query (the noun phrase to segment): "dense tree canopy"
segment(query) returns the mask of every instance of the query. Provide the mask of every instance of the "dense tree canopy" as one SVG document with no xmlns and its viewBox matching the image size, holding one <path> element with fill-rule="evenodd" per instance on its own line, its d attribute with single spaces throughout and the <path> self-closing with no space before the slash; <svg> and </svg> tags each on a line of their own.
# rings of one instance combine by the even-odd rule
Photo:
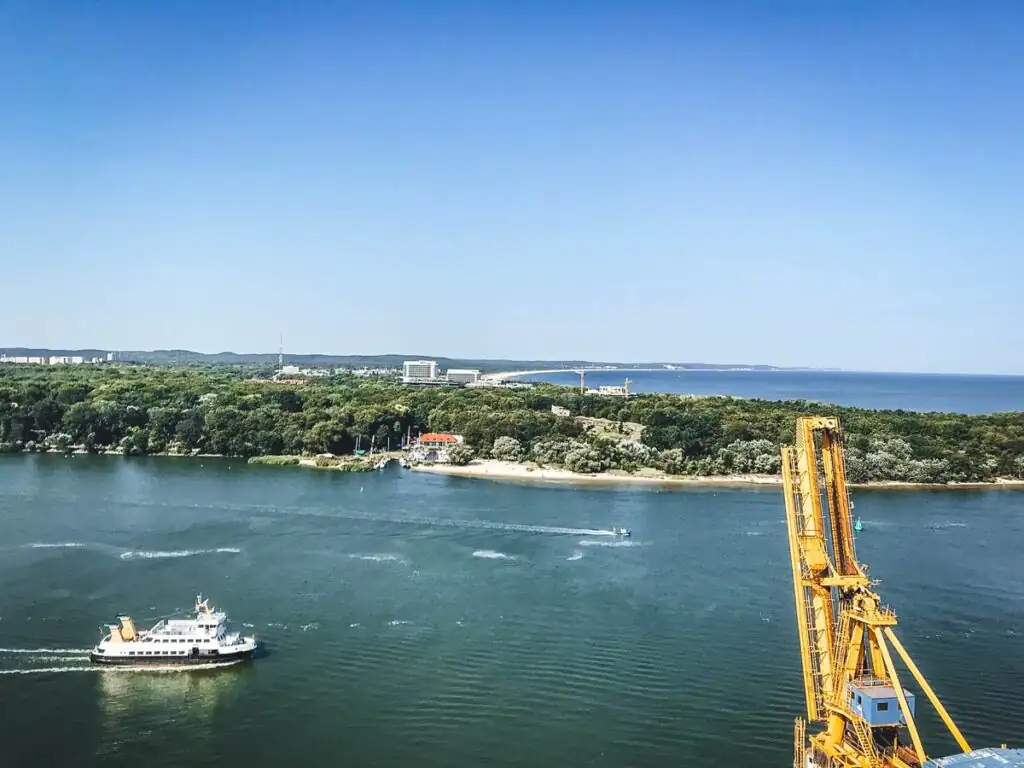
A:
<svg viewBox="0 0 1024 768">
<path fill-rule="evenodd" d="M 397 447 L 404 436 L 430 431 L 460 432 L 474 455 L 529 460 L 584 472 L 652 467 L 674 474 L 778 473 L 780 444 L 792 442 L 795 416 L 804 413 L 831 413 L 842 418 L 847 442 L 848 476 L 854 482 L 896 480 L 915 482 L 975 481 L 1024 477 L 1024 412 L 973 416 L 843 408 L 798 401 L 773 402 L 725 397 L 691 397 L 657 394 L 621 398 L 583 395 L 571 388 L 542 385 L 527 389 L 406 388 L 393 381 L 341 377 L 313 380 L 304 386 L 250 382 L 238 370 L 109 366 L 0 366 L 0 452 L 43 450 L 118 450 L 130 456 L 175 451 L 245 456 L 351 453 L 356 446 Z M 607 431 L 586 428 L 595 419 L 606 420 Z M 571 417 L 554 415 L 552 404 L 569 409 Z M 632 432 L 623 425 L 641 425 Z"/>
</svg>

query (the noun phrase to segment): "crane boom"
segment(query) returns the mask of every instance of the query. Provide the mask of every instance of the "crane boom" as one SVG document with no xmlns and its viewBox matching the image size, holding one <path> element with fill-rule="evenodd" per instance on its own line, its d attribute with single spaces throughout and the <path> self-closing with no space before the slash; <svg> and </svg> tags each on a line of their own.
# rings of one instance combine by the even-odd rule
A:
<svg viewBox="0 0 1024 768">
<path fill-rule="evenodd" d="M 797 623 L 803 671 L 807 723 L 800 717 L 795 724 L 795 768 L 921 768 L 934 765 L 953 765 L 957 757 L 945 758 L 938 763 L 928 761 L 915 721 L 915 696 L 903 687 L 890 648 L 896 651 L 962 749 L 982 762 L 989 753 L 1016 754 L 1024 767 L 1024 752 L 1017 750 L 981 750 L 975 754 L 895 634 L 896 616 L 872 590 L 866 567 L 857 561 L 840 423 L 836 417 L 802 416 L 797 418 L 795 444 L 782 448 L 782 471 Z M 818 733 L 806 733 L 806 724 L 818 725 Z"/>
</svg>

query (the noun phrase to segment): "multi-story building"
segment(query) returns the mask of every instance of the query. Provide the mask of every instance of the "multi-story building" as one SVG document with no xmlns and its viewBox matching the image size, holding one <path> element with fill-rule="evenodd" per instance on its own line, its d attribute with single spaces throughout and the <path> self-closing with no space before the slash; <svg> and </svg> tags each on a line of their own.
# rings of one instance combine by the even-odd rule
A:
<svg viewBox="0 0 1024 768">
<path fill-rule="evenodd" d="M 469 384 L 476 383 L 480 378 L 480 371 L 476 369 L 448 369 L 446 376 L 447 380 L 451 383 L 460 384 Z"/>
<path fill-rule="evenodd" d="M 92 358 L 88 361 L 82 356 L 10 356 L 5 353 L 0 353 L 0 363 L 26 364 L 45 365 L 76 365 L 88 363 L 98 363 L 102 361 L 98 358 Z"/>
<path fill-rule="evenodd" d="M 403 373 L 402 377 L 403 383 L 431 383 L 436 381 L 438 377 L 436 361 L 430 360 L 420 360 L 416 361 L 403 361 Z"/>
</svg>

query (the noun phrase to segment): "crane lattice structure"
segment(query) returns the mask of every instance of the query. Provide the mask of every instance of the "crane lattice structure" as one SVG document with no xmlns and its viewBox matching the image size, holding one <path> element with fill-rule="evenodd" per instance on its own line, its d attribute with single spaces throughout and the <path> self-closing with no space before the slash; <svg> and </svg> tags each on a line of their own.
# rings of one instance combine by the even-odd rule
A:
<svg viewBox="0 0 1024 768">
<path fill-rule="evenodd" d="M 807 721 L 796 719 L 794 768 L 918 768 L 936 765 L 996 765 L 985 761 L 989 755 L 1006 755 L 1023 761 L 997 760 L 1008 765 L 1024 765 L 1024 752 L 1017 750 L 981 750 L 974 752 L 895 634 L 896 615 L 871 588 L 866 567 L 857 561 L 844 461 L 842 433 L 837 417 L 806 416 L 797 418 L 796 445 L 782 448 L 783 478 L 797 620 L 805 690 Z M 914 717 L 914 696 L 903 687 L 893 660 L 892 650 L 901 658 L 961 748 L 974 760 L 960 764 L 958 756 L 928 761 Z M 820 729 L 809 735 L 809 723 Z M 904 743 L 903 731 L 909 732 L 909 743 Z"/>
</svg>

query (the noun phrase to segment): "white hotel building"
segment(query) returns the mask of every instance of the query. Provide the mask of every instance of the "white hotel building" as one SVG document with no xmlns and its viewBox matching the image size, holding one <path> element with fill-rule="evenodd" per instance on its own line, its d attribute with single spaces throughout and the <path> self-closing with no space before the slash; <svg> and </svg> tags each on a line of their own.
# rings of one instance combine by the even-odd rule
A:
<svg viewBox="0 0 1024 768">
<path fill-rule="evenodd" d="M 477 383 L 480 379 L 480 371 L 476 369 L 448 369 L 443 376 L 439 373 L 436 360 L 412 360 L 403 362 L 402 379 L 403 384 L 436 385 L 468 385 Z"/>
<path fill-rule="evenodd" d="M 402 379 L 405 384 L 415 383 L 428 383 L 436 381 L 438 377 L 437 365 L 436 361 L 428 360 L 421 360 L 417 361 L 404 361 Z"/>
</svg>

